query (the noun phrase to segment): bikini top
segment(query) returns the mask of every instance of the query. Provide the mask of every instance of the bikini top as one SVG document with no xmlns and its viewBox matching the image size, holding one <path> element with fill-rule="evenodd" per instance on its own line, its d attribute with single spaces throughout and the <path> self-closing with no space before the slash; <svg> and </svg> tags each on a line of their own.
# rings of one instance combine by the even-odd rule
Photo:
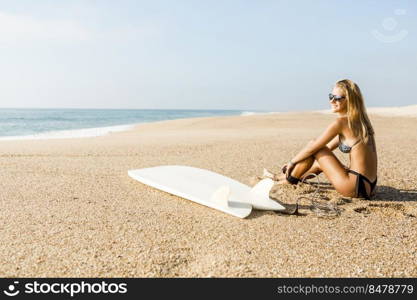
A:
<svg viewBox="0 0 417 300">
<path fill-rule="evenodd" d="M 351 149 L 357 144 L 360 142 L 360 139 L 355 142 L 352 146 L 349 146 L 345 144 L 341 141 L 341 138 L 339 134 L 339 150 L 344 153 L 350 153 Z"/>
</svg>

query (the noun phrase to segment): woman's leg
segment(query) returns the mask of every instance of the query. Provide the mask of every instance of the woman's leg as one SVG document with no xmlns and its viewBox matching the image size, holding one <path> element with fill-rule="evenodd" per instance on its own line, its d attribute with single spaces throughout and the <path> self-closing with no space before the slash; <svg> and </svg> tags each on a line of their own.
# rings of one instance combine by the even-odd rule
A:
<svg viewBox="0 0 417 300">
<path fill-rule="evenodd" d="M 320 169 L 324 172 L 326 176 L 338 192 L 344 196 L 349 197 L 355 197 L 356 176 L 347 172 L 347 169 L 343 165 L 337 158 L 332 151 L 330 151 L 326 146 L 313 155 L 314 156 L 319 165 Z"/>
<path fill-rule="evenodd" d="M 300 178 L 301 179 L 308 178 L 308 176 L 307 175 L 312 173 L 318 175 L 322 172 L 322 170 L 319 165 L 319 164 L 315 159 L 314 162 L 310 169 L 305 172 Z"/>
<path fill-rule="evenodd" d="M 314 159 L 315 160 L 313 156 L 311 156 L 297 163 L 294 168 L 291 172 L 291 176 L 295 177 L 300 179 L 308 170 L 310 170 L 314 163 Z"/>
<path fill-rule="evenodd" d="M 292 176 L 300 179 L 304 179 L 304 176 L 311 173 L 318 174 L 320 174 L 322 171 L 317 161 L 316 162 L 314 156 L 310 156 L 312 157 L 307 158 L 296 165 L 291 173 Z M 314 140 L 310 140 L 308 144 L 310 144 L 314 143 Z M 284 177 L 285 179 L 285 174 Z"/>
<path fill-rule="evenodd" d="M 296 178 L 302 179 L 302 176 L 308 171 L 312 169 L 314 164 L 314 157 L 309 157 L 298 163 L 294 166 L 294 168 L 291 172 L 291 176 L 295 177 Z M 286 181 L 286 177 L 285 173 L 280 175 L 274 175 L 275 180 L 282 181 Z M 280 182 L 283 183 L 285 182 Z"/>
</svg>

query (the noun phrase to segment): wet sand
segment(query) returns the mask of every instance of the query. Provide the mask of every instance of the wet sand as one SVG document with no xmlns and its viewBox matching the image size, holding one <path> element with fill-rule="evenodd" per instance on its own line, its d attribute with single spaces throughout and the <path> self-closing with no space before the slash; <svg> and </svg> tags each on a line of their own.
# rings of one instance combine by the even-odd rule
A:
<svg viewBox="0 0 417 300">
<path fill-rule="evenodd" d="M 0 277 L 166 277 L 329 277 L 338 276 L 417 277 L 417 160 L 416 156 L 417 118 L 407 117 L 370 115 L 375 128 L 379 159 L 378 188 L 376 197 L 372 201 L 339 197 L 331 188 L 322 193 L 327 202 L 337 204 L 341 214 L 336 217 L 321 217 L 310 210 L 308 200 L 304 203 L 299 216 L 290 216 L 269 212 L 254 211 L 249 218 L 243 220 L 145 186 L 127 177 L 127 170 L 169 164 L 180 164 L 209 169 L 248 184 L 253 183 L 253 177 L 260 174 L 264 167 L 276 171 L 308 141 L 320 134 L 334 116 L 320 113 L 286 113 L 279 114 L 175 120 L 141 125 L 130 131 L 115 133 L 101 137 L 78 139 L 15 141 L 0 141 L 0 182 L 1 190 L 0 231 L 2 242 L 0 246 Z M 338 155 L 344 162 L 348 157 Z"/>
</svg>

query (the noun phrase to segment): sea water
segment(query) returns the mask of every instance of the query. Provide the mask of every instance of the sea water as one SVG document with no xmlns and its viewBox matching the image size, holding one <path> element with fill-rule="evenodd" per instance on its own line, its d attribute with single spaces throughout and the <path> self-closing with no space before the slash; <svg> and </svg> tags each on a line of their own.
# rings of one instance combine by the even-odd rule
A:
<svg viewBox="0 0 417 300">
<path fill-rule="evenodd" d="M 100 136 L 111 132 L 127 130 L 138 124 L 166 120 L 201 117 L 236 115 L 250 115 L 255 112 L 250 112 L 235 110 L 163 110 L 141 109 L 13 109 L 0 109 L 0 140 L 33 139 L 44 139 L 85 137 Z"/>
</svg>

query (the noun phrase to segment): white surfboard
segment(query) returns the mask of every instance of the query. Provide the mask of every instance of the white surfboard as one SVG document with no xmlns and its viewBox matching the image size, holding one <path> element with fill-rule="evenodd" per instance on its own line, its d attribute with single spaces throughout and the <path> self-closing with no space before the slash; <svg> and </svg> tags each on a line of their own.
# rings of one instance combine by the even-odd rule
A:
<svg viewBox="0 0 417 300">
<path fill-rule="evenodd" d="M 155 167 L 128 171 L 128 175 L 139 182 L 169 193 L 201 204 L 241 218 L 247 217 L 251 212 L 252 208 L 264 210 L 286 210 L 283 206 L 269 198 L 269 192 L 274 183 L 271 179 L 265 179 L 261 181 L 253 188 L 250 187 L 235 180 L 217 173 L 208 170 L 186 166 L 160 166 Z"/>
</svg>

